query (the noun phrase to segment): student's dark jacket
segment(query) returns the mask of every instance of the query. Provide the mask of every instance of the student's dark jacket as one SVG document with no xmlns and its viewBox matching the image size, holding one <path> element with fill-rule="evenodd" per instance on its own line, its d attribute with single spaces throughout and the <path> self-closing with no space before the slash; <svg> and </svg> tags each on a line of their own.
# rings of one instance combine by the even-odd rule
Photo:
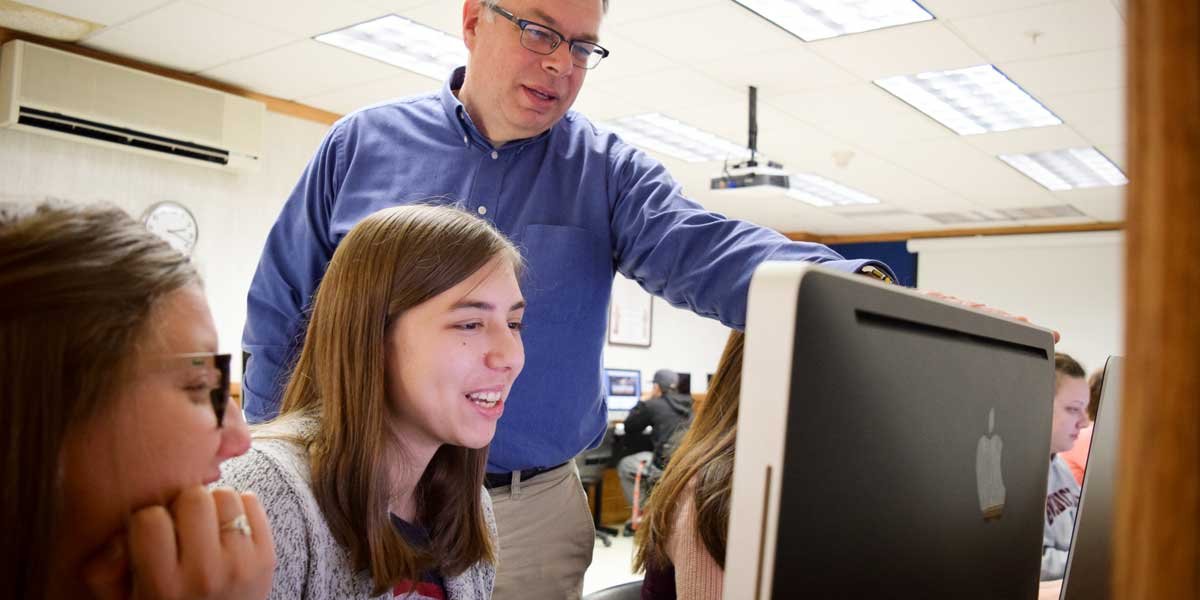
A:
<svg viewBox="0 0 1200 600">
<path fill-rule="evenodd" d="M 652 427 L 651 438 L 655 454 L 654 465 L 660 469 L 664 468 L 678 442 L 677 433 L 681 434 L 690 423 L 693 412 L 692 399 L 690 395 L 671 390 L 660 396 L 653 397 L 646 401 L 637 403 L 624 421 L 626 432 L 641 432 L 647 425 Z"/>
</svg>

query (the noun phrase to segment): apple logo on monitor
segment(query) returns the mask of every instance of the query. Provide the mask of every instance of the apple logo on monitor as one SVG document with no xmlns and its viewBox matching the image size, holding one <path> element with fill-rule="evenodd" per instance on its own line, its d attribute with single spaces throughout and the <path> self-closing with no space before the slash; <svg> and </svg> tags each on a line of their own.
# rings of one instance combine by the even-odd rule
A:
<svg viewBox="0 0 1200 600">
<path fill-rule="evenodd" d="M 993 435 L 994 427 L 994 407 L 989 413 L 989 422 L 988 435 L 982 436 L 978 443 L 976 464 L 978 492 L 981 510 L 985 521 L 1001 518 L 1004 509 L 1006 492 L 1002 477 L 1001 466 L 1002 440 L 998 434 Z"/>
</svg>

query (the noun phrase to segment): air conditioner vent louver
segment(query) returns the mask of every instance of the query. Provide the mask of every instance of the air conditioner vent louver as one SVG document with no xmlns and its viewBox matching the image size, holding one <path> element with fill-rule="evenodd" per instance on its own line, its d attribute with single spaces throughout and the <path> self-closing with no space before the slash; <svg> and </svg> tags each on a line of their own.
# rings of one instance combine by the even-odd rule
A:
<svg viewBox="0 0 1200 600">
<path fill-rule="evenodd" d="M 8 127 L 225 170 L 256 170 L 262 157 L 264 104 L 217 90 L 14 39 L 0 47 L 0 126 Z"/>
<path fill-rule="evenodd" d="M 19 124 L 88 138 L 113 143 L 225 165 L 229 164 L 229 152 L 199 145 L 100 123 L 26 107 L 19 107 Z"/>
</svg>

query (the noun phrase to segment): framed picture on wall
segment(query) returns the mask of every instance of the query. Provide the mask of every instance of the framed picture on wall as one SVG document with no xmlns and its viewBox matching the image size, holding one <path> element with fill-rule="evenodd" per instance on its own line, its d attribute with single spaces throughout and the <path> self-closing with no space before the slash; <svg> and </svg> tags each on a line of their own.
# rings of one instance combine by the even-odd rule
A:
<svg viewBox="0 0 1200 600">
<path fill-rule="evenodd" d="M 614 280 L 609 310 L 608 329 L 608 340 L 609 344 L 647 347 L 651 346 L 652 330 L 653 296 L 644 291 L 636 282 L 622 277 L 616 277 Z"/>
</svg>

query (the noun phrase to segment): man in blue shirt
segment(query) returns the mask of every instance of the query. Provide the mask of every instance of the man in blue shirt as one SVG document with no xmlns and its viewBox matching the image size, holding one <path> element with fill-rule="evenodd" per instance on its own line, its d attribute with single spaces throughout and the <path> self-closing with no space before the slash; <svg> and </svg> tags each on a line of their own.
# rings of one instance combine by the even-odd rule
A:
<svg viewBox="0 0 1200 600">
<path fill-rule="evenodd" d="M 348 115 L 333 126 L 292 193 L 270 233 L 250 289 L 243 344 L 250 357 L 243 384 L 248 417 L 257 422 L 275 415 L 288 366 L 305 332 L 305 310 L 339 240 L 361 218 L 384 207 L 413 202 L 456 203 L 494 224 L 521 248 L 529 264 L 523 289 L 529 305 L 525 318 L 526 369 L 513 388 L 490 451 L 488 477 L 501 538 L 496 599 L 578 597 L 594 543 L 586 502 L 571 458 L 600 441 L 606 428 L 606 408 L 600 382 L 608 299 L 616 271 L 672 304 L 739 329 L 744 326 L 748 284 L 755 266 L 767 259 L 813 261 L 854 273 L 868 267 L 890 274 L 886 266 L 874 261 L 848 261 L 822 245 L 791 242 L 779 233 L 708 212 L 688 199 L 660 163 L 570 110 L 587 74 L 609 52 L 598 44 L 598 31 L 608 0 L 465 0 L 462 32 L 469 51 L 468 66 L 456 70 L 439 92 L 379 104 Z"/>
</svg>

